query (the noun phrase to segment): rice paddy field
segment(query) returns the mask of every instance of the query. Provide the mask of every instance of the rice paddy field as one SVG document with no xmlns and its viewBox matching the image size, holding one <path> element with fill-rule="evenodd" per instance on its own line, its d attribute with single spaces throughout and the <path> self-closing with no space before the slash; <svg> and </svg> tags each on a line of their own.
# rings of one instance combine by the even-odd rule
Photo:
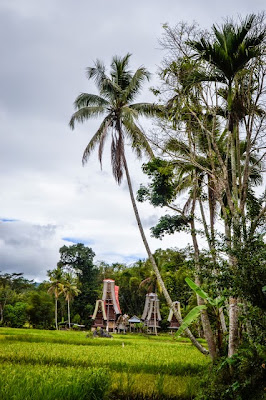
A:
<svg viewBox="0 0 266 400">
<path fill-rule="evenodd" d="M 101 338 L 93 338 L 86 332 L 62 331 L 46 331 L 27 329 L 0 328 L 0 400 L 61 400 L 70 400 L 134 399 L 175 399 L 179 400 L 194 399 L 202 374 L 208 367 L 209 360 L 195 349 L 186 338 L 181 338 L 177 340 L 169 335 L 155 336 L 121 335 L 114 335 L 113 339 Z"/>
</svg>

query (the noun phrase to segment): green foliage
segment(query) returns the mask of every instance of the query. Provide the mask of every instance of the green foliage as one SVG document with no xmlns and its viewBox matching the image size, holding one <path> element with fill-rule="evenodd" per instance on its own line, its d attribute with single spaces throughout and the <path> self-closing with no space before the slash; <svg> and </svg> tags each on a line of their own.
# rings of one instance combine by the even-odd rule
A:
<svg viewBox="0 0 266 400">
<path fill-rule="evenodd" d="M 151 228 L 152 235 L 153 237 L 162 239 L 166 233 L 167 234 L 172 234 L 176 232 L 185 231 L 188 229 L 189 225 L 189 218 L 185 217 L 181 215 L 175 215 L 173 216 L 169 215 L 165 215 L 160 218 L 159 222 L 156 226 Z"/>
<path fill-rule="evenodd" d="M 4 314 L 4 316 L 5 324 L 11 327 L 18 328 L 19 328 L 23 327 L 27 320 L 27 303 L 18 302 L 13 305 L 9 304 L 5 307 Z"/>
<path fill-rule="evenodd" d="M 242 297 L 251 302 L 252 305 L 261 308 L 265 313 L 266 307 L 266 297 L 263 291 L 263 287 L 266 281 L 266 245 L 263 240 L 263 237 L 259 236 L 246 241 L 243 245 L 239 244 L 236 249 L 239 262 L 239 268 L 234 273 L 234 279 L 231 286 L 236 294 L 241 297 Z"/>
<path fill-rule="evenodd" d="M 265 399 L 265 384 L 266 378 L 265 357 L 257 349 L 257 348 L 249 344 L 249 346 L 240 348 L 238 353 L 232 357 L 223 359 L 213 366 L 210 372 L 205 377 L 201 383 L 202 387 L 199 394 L 196 398 L 198 400 L 242 400 L 246 399 L 251 400 L 261 400 Z"/>
<path fill-rule="evenodd" d="M 183 320 L 182 324 L 181 325 L 176 333 L 176 336 L 180 336 L 190 325 L 193 322 L 197 319 L 200 315 L 201 310 L 203 310 L 207 308 L 205 305 L 201 305 L 193 308 Z"/>
<path fill-rule="evenodd" d="M 137 194 L 137 200 L 141 202 L 148 200 L 155 206 L 164 206 L 170 203 L 174 199 L 175 195 L 174 169 L 173 164 L 165 160 L 158 158 L 154 158 L 153 160 L 143 165 L 143 171 L 152 181 L 147 187 L 141 186 Z"/>
<path fill-rule="evenodd" d="M 4 274 L 0 274 L 0 323 L 5 324 L 5 316 L 4 316 L 6 305 L 10 305 L 14 306 L 16 302 L 23 302 L 27 300 L 23 298 L 29 290 L 34 288 L 33 282 L 24 278 L 22 273 L 14 273 L 10 274 L 6 273 Z M 11 309 L 9 309 L 9 314 L 11 313 Z"/>
<path fill-rule="evenodd" d="M 30 293 L 28 299 L 28 303 L 27 312 L 30 324 L 35 328 L 44 329 L 49 329 L 53 325 L 54 317 L 54 304 L 50 295 L 45 292 L 38 290 L 40 291 L 35 291 Z"/>
<path fill-rule="evenodd" d="M 64 246 L 59 249 L 60 255 L 60 260 L 57 265 L 64 270 L 72 272 L 78 277 L 78 289 L 80 292 L 78 296 L 74 298 L 71 306 L 73 314 L 79 314 L 83 323 L 88 324 L 90 313 L 87 308 L 92 309 L 98 296 L 98 289 L 99 285 L 98 276 L 99 272 L 93 263 L 93 259 L 95 255 L 92 249 L 81 243 L 79 243 L 68 247 Z"/>
<path fill-rule="evenodd" d="M 209 41 L 204 36 L 198 41 L 190 41 L 189 44 L 196 52 L 198 57 L 199 56 L 214 66 L 216 71 L 221 74 L 221 78 L 224 78 L 231 83 L 238 71 L 244 68 L 250 60 L 260 55 L 262 51 L 262 45 L 265 35 L 264 29 L 259 32 L 257 26 L 258 20 L 254 14 L 250 14 L 239 26 L 231 21 L 227 21 L 220 29 L 213 24 L 213 41 Z"/>
<path fill-rule="evenodd" d="M 222 306 L 224 302 L 224 298 L 222 297 L 218 297 L 214 299 L 213 299 L 200 287 L 196 284 L 189 278 L 187 277 L 185 280 L 186 282 L 195 293 L 210 304 L 215 307 L 219 307 L 218 308 Z"/>
</svg>

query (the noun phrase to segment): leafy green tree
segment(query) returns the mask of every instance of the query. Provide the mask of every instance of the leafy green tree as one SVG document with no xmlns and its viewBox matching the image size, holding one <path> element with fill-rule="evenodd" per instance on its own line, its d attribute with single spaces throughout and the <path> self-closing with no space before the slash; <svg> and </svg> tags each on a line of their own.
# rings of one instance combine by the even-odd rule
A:
<svg viewBox="0 0 266 400">
<path fill-rule="evenodd" d="M 77 288 L 80 292 L 78 296 L 75 297 L 72 303 L 72 309 L 74 314 L 79 314 L 83 322 L 87 325 L 89 322 L 89 315 L 93 312 L 93 308 L 98 295 L 99 284 L 98 279 L 99 271 L 93 263 L 93 261 L 95 254 L 92 249 L 80 243 L 70 246 L 64 246 L 60 248 L 60 260 L 57 265 L 64 270 L 62 271 L 73 273 L 77 278 Z"/>
<path fill-rule="evenodd" d="M 9 304 L 5 307 L 4 315 L 5 323 L 5 324 L 11 327 L 18 328 L 22 328 L 26 322 L 27 320 L 27 304 L 22 302 L 18 302 L 13 305 Z"/>
<path fill-rule="evenodd" d="M 32 281 L 30 281 L 24 278 L 22 273 L 12 273 L 10 274 L 6 273 L 1 275 L 0 276 L 0 324 L 4 323 L 4 313 L 5 307 L 9 304 L 13 305 L 17 302 L 21 301 L 21 295 L 31 289 L 33 285 Z"/>
<path fill-rule="evenodd" d="M 27 313 L 29 321 L 33 328 L 44 329 L 49 329 L 53 325 L 54 315 L 54 305 L 50 295 L 46 291 L 40 290 L 36 290 L 31 292 L 30 291 L 28 298 L 28 302 Z"/>
</svg>

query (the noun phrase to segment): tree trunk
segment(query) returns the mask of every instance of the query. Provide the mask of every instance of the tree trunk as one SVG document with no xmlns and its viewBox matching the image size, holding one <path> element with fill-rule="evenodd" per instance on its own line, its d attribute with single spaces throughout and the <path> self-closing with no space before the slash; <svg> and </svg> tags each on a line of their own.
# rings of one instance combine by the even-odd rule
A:
<svg viewBox="0 0 266 400">
<path fill-rule="evenodd" d="M 55 297 L 55 322 L 56 330 L 58 330 L 57 315 L 57 297 Z"/>
<path fill-rule="evenodd" d="M 201 320 L 205 338 L 208 344 L 210 356 L 213 361 L 217 356 L 217 351 L 214 337 L 206 308 L 205 310 L 201 310 Z M 194 214 L 196 202 L 196 186 L 195 188 L 193 198 L 192 208 L 191 212 L 192 216 L 190 224 L 191 228 L 191 235 L 193 243 L 194 251 L 194 255 L 195 263 L 197 274 L 199 274 L 200 267 L 199 260 L 199 249 L 196 234 L 195 223 L 194 218 Z M 205 305 L 205 301 L 201 297 L 197 295 L 197 305 Z M 200 279 L 198 275 L 196 275 L 196 284 L 200 286 L 201 284 Z"/>
<path fill-rule="evenodd" d="M 70 322 L 71 324 L 70 319 L 70 301 L 68 298 L 67 302 L 68 308 L 68 320 L 69 330 L 71 327 Z"/>
<path fill-rule="evenodd" d="M 201 319 L 204 336 L 208 344 L 209 351 L 211 359 L 214 360 L 217 356 L 217 351 L 213 333 L 212 330 L 208 315 L 207 310 L 201 310 Z M 197 304 L 200 305 L 205 305 L 204 299 L 197 295 Z M 195 281 L 198 286 L 202 285 L 198 277 L 196 277 Z"/>
<path fill-rule="evenodd" d="M 168 305 L 172 310 L 180 325 L 183 323 L 182 318 L 174 306 L 172 301 L 163 281 L 160 273 L 154 258 L 149 247 L 142 225 L 136 204 L 134 196 L 130 177 L 126 160 L 125 155 L 123 155 L 123 161 L 127 179 L 128 186 L 133 207 L 136 219 L 142 239 L 148 255 L 152 265 L 158 281 L 162 289 L 165 298 Z M 191 341 L 196 348 L 203 354 L 208 354 L 208 352 L 196 339 L 192 334 L 188 327 L 185 331 L 187 336 Z"/>
<path fill-rule="evenodd" d="M 221 308 L 220 306 L 219 310 L 219 314 L 220 320 L 222 331 L 224 335 L 227 333 L 227 329 L 224 313 L 222 306 Z"/>
<path fill-rule="evenodd" d="M 214 228 L 214 206 L 210 204 L 210 200 L 209 202 L 210 220 L 211 232 L 211 236 L 209 233 L 202 202 L 200 198 L 199 197 L 199 202 L 202 219 L 205 233 L 212 258 L 214 264 L 214 268 L 217 262 L 216 255 L 215 243 Z M 223 334 L 227 334 L 227 329 L 224 314 L 223 309 L 221 306 L 219 309 L 219 316 L 222 330 Z M 213 272 L 217 275 L 217 272 L 216 267 Z M 209 191 L 210 193 L 210 188 Z"/>
<path fill-rule="evenodd" d="M 4 323 L 3 322 L 3 308 L 1 304 L 0 305 L 0 324 Z"/>
<path fill-rule="evenodd" d="M 237 299 L 230 296 L 229 301 L 229 336 L 228 353 L 228 357 L 232 357 L 237 351 L 238 345 L 238 310 Z"/>
<path fill-rule="evenodd" d="M 156 314 L 157 310 L 156 303 L 156 298 L 154 301 L 154 332 L 157 337 L 157 327 Z"/>
</svg>

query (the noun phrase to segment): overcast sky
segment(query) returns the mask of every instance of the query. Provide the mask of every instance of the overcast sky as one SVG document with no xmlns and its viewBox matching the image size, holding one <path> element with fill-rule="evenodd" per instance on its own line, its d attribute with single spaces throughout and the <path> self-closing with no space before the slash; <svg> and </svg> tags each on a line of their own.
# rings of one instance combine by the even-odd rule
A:
<svg viewBox="0 0 266 400">
<path fill-rule="evenodd" d="M 202 28 L 208 28 L 214 23 L 221 23 L 224 17 L 263 11 L 265 0 L 226 0 L 222 2 L 209 1 L 147 0 L 126 1 L 112 0 L 1 0 L 0 5 L 0 113 L 1 129 L 0 164 L 0 272 L 24 272 L 26 277 L 40 281 L 46 277 L 46 271 L 55 267 L 59 257 L 59 249 L 63 244 L 70 245 L 79 241 L 90 246 L 96 254 L 95 260 L 130 263 L 146 256 L 135 222 L 125 182 L 119 187 L 113 179 L 108 155 L 101 171 L 96 154 L 92 156 L 85 168 L 81 166 L 82 153 L 100 121 L 89 121 L 71 132 L 67 124 L 73 112 L 73 101 L 82 92 L 95 92 L 93 83 L 86 80 L 85 71 L 98 57 L 108 66 L 113 55 L 132 53 L 131 62 L 132 70 L 143 65 L 154 75 L 150 85 L 156 84 L 156 72 L 163 56 L 158 44 L 164 22 L 173 25 L 181 21 L 198 22 Z M 140 211 L 148 236 L 149 229 L 164 212 L 146 204 L 140 206 Z M 151 248 L 183 247 L 189 242 L 185 235 L 176 235 L 162 241 L 150 239 Z M 141 164 L 132 156 L 128 156 L 135 192 L 145 179 L 141 173 Z M 140 101 L 153 101 L 147 85 Z"/>
</svg>

